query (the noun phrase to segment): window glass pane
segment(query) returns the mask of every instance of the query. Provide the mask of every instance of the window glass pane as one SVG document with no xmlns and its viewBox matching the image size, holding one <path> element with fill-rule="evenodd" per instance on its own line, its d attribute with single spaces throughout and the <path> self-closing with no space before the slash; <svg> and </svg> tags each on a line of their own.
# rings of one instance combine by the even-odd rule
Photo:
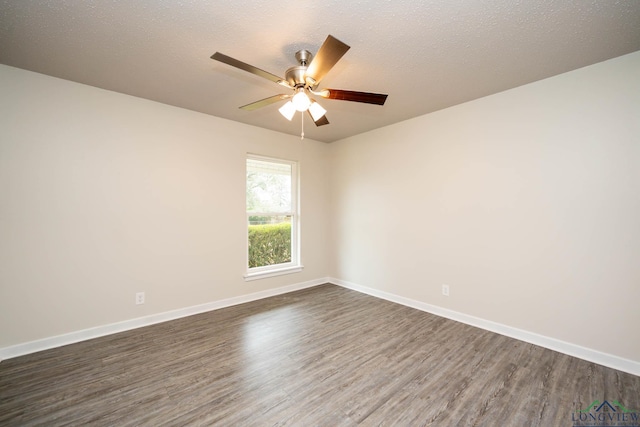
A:
<svg viewBox="0 0 640 427">
<path fill-rule="evenodd" d="M 292 212 L 292 188 L 291 165 L 264 161 L 253 159 L 247 159 L 247 185 L 246 194 L 247 212 L 280 213 Z"/>
<path fill-rule="evenodd" d="M 300 271 L 298 247 L 297 242 L 298 237 L 297 192 L 297 166 L 295 162 L 248 155 L 246 162 L 246 183 L 247 233 L 248 261 L 246 279 L 251 280 L 256 278 L 267 277 L 275 273 L 295 270 Z"/>
<path fill-rule="evenodd" d="M 259 267 L 284 263 L 291 262 L 291 231 L 292 217 L 283 215 L 279 216 L 274 215 L 268 216 L 256 216 L 248 215 L 248 248 L 249 268 Z"/>
</svg>

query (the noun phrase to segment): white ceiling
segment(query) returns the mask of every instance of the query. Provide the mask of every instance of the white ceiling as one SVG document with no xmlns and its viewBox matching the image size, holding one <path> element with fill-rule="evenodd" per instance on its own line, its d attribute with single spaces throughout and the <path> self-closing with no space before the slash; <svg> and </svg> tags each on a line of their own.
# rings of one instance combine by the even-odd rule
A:
<svg viewBox="0 0 640 427">
<path fill-rule="evenodd" d="M 280 102 L 249 113 L 237 107 L 287 90 L 283 87 L 209 58 L 216 50 L 279 76 L 296 63 L 293 53 L 303 48 L 315 53 L 329 33 L 352 47 L 324 79 L 321 87 L 390 94 L 384 107 L 334 100 L 321 100 L 331 124 L 317 128 L 305 117 L 305 137 L 330 142 L 635 51 L 640 50 L 640 0 L 358 0 L 289 1 L 247 0 L 222 1 L 208 0 L 0 0 L 0 63 L 294 135 L 300 134 L 300 114 L 290 123 L 278 113 Z"/>
</svg>

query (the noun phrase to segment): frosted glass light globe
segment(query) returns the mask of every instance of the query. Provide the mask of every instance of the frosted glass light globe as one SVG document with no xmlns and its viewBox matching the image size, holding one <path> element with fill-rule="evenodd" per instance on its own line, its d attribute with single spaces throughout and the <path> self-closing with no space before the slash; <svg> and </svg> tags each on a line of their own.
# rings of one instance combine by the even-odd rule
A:
<svg viewBox="0 0 640 427">
<path fill-rule="evenodd" d="M 302 112 L 306 111 L 310 107 L 311 102 L 309 98 L 304 91 L 304 89 L 300 89 L 293 97 L 291 101 L 295 107 L 296 110 Z"/>
</svg>

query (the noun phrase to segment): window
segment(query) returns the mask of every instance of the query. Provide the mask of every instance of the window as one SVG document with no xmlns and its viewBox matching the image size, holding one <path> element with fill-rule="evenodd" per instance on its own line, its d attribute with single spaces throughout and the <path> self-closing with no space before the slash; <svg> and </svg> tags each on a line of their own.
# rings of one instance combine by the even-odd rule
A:
<svg viewBox="0 0 640 427">
<path fill-rule="evenodd" d="M 246 159 L 246 200 L 247 226 L 247 272 L 245 279 L 250 280 L 301 271 L 302 267 L 299 263 L 298 248 L 297 179 L 297 166 L 294 162 L 250 155 Z"/>
</svg>

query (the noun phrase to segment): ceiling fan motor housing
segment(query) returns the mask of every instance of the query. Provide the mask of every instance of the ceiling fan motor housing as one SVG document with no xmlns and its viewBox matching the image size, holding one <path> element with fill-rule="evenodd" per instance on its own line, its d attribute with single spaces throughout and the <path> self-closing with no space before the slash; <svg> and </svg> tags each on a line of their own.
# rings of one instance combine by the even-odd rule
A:
<svg viewBox="0 0 640 427">
<path fill-rule="evenodd" d="M 293 87 L 302 87 L 306 85 L 305 74 L 307 69 L 307 65 L 310 63 L 313 56 L 308 50 L 301 50 L 295 53 L 296 59 L 300 65 L 289 68 L 286 72 L 285 77 L 289 84 Z"/>
<path fill-rule="evenodd" d="M 296 66 L 289 68 L 286 72 L 285 77 L 289 84 L 294 88 L 298 87 L 305 86 L 305 78 L 304 78 L 307 68 L 306 66 Z"/>
</svg>

